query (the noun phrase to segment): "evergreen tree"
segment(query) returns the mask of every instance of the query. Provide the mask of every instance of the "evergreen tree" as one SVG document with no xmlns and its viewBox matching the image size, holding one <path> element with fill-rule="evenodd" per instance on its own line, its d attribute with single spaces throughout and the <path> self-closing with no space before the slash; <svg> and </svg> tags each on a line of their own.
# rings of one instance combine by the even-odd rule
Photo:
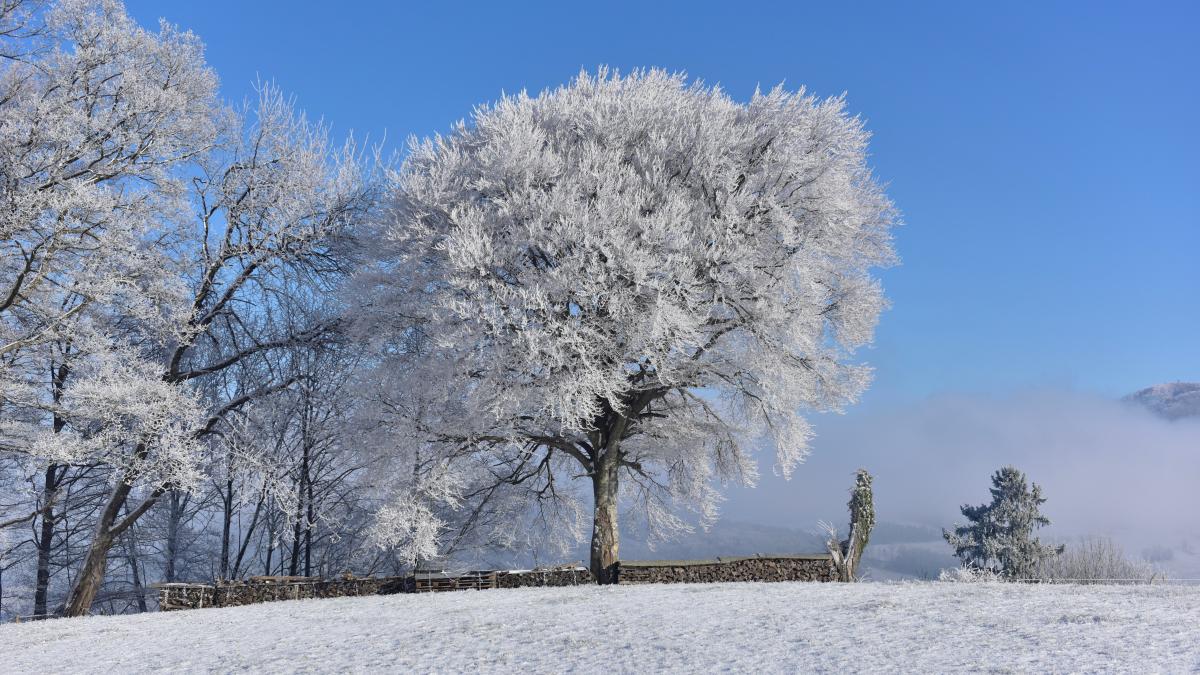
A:
<svg viewBox="0 0 1200 675">
<path fill-rule="evenodd" d="M 970 521 L 968 525 L 955 527 L 954 532 L 943 530 L 943 535 L 966 567 L 990 570 L 1008 579 L 1028 579 L 1034 577 L 1039 563 L 1062 552 L 1063 548 L 1045 545 L 1033 536 L 1033 530 L 1050 524 L 1050 520 L 1040 513 L 1039 508 L 1046 501 L 1038 484 L 1027 484 L 1025 475 L 1015 467 L 1005 466 L 992 476 L 992 503 L 978 506 L 961 506 L 961 513 Z"/>
</svg>

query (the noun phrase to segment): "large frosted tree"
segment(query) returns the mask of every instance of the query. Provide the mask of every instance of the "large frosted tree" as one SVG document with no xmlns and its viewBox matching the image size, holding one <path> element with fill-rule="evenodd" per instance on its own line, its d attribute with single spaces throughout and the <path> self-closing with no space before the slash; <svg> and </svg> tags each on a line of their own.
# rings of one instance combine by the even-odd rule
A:
<svg viewBox="0 0 1200 675">
<path fill-rule="evenodd" d="M 868 384 L 870 369 L 853 361 L 854 350 L 870 341 L 885 298 L 870 269 L 893 262 L 890 232 L 897 215 L 866 165 L 868 134 L 841 98 L 825 99 L 777 88 L 738 103 L 721 90 L 655 69 L 621 75 L 603 70 L 537 96 L 515 95 L 481 108 L 447 135 L 415 143 L 394 181 L 390 214 L 383 227 L 387 257 L 376 269 L 365 325 L 387 354 L 386 367 L 407 398 L 408 430 L 394 442 L 437 479 L 438 493 L 460 513 L 480 514 L 487 499 L 522 492 L 545 512 L 574 513 L 587 501 L 571 485 L 576 477 L 591 484 L 592 522 L 591 567 L 601 582 L 611 581 L 618 556 L 618 502 L 627 504 L 659 532 L 685 527 L 678 508 L 691 507 L 704 520 L 715 517 L 721 482 L 755 480 L 754 446 L 773 445 L 777 469 L 787 476 L 807 452 L 811 433 L 802 410 L 837 410 L 856 399 Z M 408 508 L 414 518 L 433 519 L 428 509 Z"/>
</svg>

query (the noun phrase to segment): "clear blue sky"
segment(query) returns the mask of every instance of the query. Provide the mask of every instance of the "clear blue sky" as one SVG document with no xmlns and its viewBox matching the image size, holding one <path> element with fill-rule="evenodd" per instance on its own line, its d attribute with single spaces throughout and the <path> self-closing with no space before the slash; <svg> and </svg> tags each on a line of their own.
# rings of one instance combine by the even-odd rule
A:
<svg viewBox="0 0 1200 675">
<path fill-rule="evenodd" d="M 209 0 L 191 3 L 131 0 L 130 12 L 146 25 L 162 16 L 201 35 L 229 98 L 243 99 L 257 76 L 275 80 L 311 113 L 331 121 L 339 132 L 388 134 L 391 142 L 441 131 L 502 91 L 537 90 L 565 82 L 582 68 L 660 66 L 725 86 L 736 98 L 781 81 L 825 96 L 848 92 L 849 104 L 874 130 L 873 165 L 906 218 L 896 240 L 904 264 L 883 274 L 894 307 L 883 318 L 875 348 L 864 355 L 880 369 L 868 402 L 912 399 L 943 391 L 1002 392 L 1032 386 L 1064 386 L 1116 396 L 1161 381 L 1200 379 L 1200 2 L 861 3 L 515 3 L 294 2 Z"/>
</svg>

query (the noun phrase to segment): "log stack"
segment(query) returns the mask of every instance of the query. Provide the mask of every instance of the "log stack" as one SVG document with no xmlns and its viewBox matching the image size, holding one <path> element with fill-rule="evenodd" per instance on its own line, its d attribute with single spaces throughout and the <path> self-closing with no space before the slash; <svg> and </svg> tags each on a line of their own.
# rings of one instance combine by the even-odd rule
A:
<svg viewBox="0 0 1200 675">
<path fill-rule="evenodd" d="M 211 607 L 229 607 L 281 600 L 381 595 L 408 591 L 412 577 L 379 577 L 328 579 L 301 577 L 254 577 L 245 581 L 220 581 L 214 585 L 173 583 L 158 584 L 160 610 L 165 611 Z"/>
<path fill-rule="evenodd" d="M 184 583 L 163 583 L 154 585 L 158 590 L 158 599 L 160 611 L 169 611 L 181 609 L 189 609 L 215 606 L 215 587 L 211 585 Z"/>
<path fill-rule="evenodd" d="M 531 570 L 521 570 L 501 571 L 498 576 L 498 588 L 547 587 L 559 587 L 594 584 L 594 577 L 588 569 L 579 565 L 570 565 L 546 568 L 538 568 Z"/>
<path fill-rule="evenodd" d="M 748 582 L 819 581 L 833 581 L 835 577 L 831 556 L 827 554 L 808 555 L 763 555 L 702 560 L 621 561 L 618 565 L 618 584 Z"/>
</svg>

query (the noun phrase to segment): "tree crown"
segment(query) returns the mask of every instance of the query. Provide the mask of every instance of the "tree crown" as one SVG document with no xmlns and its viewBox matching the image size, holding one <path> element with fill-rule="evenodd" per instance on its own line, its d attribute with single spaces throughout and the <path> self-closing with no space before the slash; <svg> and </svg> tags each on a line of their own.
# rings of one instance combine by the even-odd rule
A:
<svg viewBox="0 0 1200 675">
<path fill-rule="evenodd" d="M 806 452 L 810 431 L 799 409 L 835 410 L 856 399 L 869 380 L 869 368 L 849 361 L 853 350 L 869 342 L 885 300 L 869 270 L 894 261 L 890 232 L 898 216 L 865 165 L 868 134 L 839 98 L 823 100 L 777 88 L 738 103 L 721 90 L 655 69 L 622 76 L 602 68 L 596 75 L 582 73 L 568 85 L 533 96 L 522 93 L 476 109 L 471 123 L 460 122 L 448 135 L 412 142 L 410 156 L 393 178 L 393 202 L 384 228 L 389 258 L 376 277 L 366 334 L 408 360 L 389 367 L 424 390 L 410 406 L 428 432 L 420 440 L 513 455 L 539 450 L 568 456 L 590 473 L 606 448 L 618 446 L 626 469 L 672 494 L 711 503 L 712 475 L 753 477 L 755 469 L 743 451 L 746 440 L 764 434 L 777 447 L 778 466 L 786 475 Z M 668 478 L 651 480 L 652 467 L 664 468 Z"/>
</svg>

